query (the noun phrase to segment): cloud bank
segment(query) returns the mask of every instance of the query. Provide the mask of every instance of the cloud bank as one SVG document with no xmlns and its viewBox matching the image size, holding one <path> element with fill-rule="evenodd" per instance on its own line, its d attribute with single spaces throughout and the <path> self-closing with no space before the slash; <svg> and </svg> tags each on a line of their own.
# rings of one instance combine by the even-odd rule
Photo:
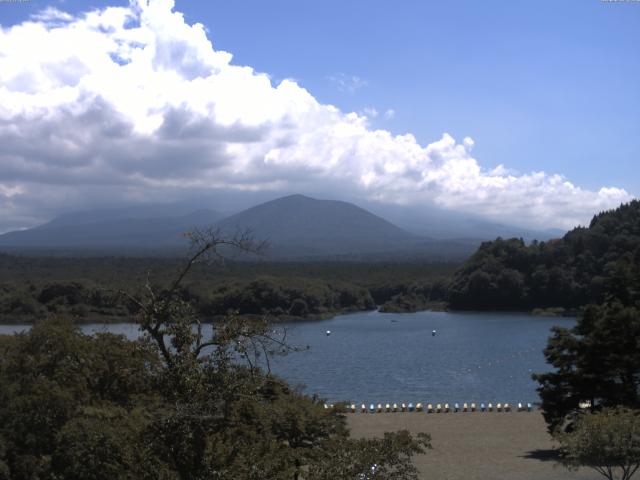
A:
<svg viewBox="0 0 640 480">
<path fill-rule="evenodd" d="M 517 175 L 502 166 L 486 171 L 472 155 L 473 140 L 466 138 L 459 143 L 449 135 L 423 147 L 412 134 L 394 135 L 388 131 L 373 129 L 366 114 L 346 113 L 333 106 L 322 104 L 296 82 L 287 79 L 274 86 L 268 75 L 231 63 L 232 54 L 215 49 L 202 24 L 188 24 L 170 0 L 136 0 L 128 8 L 114 7 L 75 16 L 50 8 L 22 24 L 0 29 L 0 231 L 30 225 L 60 209 L 100 203 L 178 198 L 213 190 L 297 192 L 332 198 L 348 197 L 388 203 L 437 206 L 482 214 L 501 221 L 536 227 L 568 227 L 587 221 L 595 211 L 614 207 L 632 197 L 622 189 L 605 187 L 593 192 L 576 186 L 562 176 L 539 172 Z"/>
</svg>

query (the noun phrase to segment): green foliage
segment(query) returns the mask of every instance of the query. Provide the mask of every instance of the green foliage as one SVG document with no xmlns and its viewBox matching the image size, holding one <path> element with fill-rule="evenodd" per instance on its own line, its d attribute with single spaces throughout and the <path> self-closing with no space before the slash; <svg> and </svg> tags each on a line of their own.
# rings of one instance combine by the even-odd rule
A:
<svg viewBox="0 0 640 480">
<path fill-rule="evenodd" d="M 172 353 L 171 364 L 165 364 L 150 343 L 126 341 L 123 337 L 106 334 L 87 336 L 68 323 L 50 321 L 37 324 L 31 331 L 3 340 L 0 372 L 0 478 L 18 480 L 38 478 L 93 479 L 131 478 L 170 479 L 227 478 L 291 479 L 305 471 L 304 478 L 327 478 L 334 471 L 363 473 L 375 462 L 381 466 L 379 478 L 417 479 L 409 458 L 427 444 L 422 438 L 415 440 L 406 434 L 391 435 L 383 440 L 356 440 L 349 438 L 343 415 L 334 410 L 326 411 L 319 401 L 292 391 L 284 382 L 257 369 L 250 369 L 229 361 L 220 350 L 194 363 L 192 353 Z"/>
<path fill-rule="evenodd" d="M 138 293 L 120 292 L 135 313 L 144 336 L 138 342 L 109 334 L 85 335 L 68 320 L 51 319 L 37 323 L 30 331 L 11 337 L 0 337 L 0 479 L 21 480 L 67 479 L 99 480 L 116 478 L 183 480 L 218 479 L 279 479 L 370 478 L 372 464 L 377 464 L 375 478 L 405 480 L 418 478 L 410 458 L 430 445 L 426 436 L 412 437 L 406 432 L 386 435 L 384 439 L 351 440 L 340 410 L 325 409 L 319 400 L 297 392 L 269 373 L 269 356 L 294 351 L 268 321 L 232 315 L 217 320 L 206 337 L 200 327 L 200 305 L 181 282 L 202 257 L 222 243 L 250 249 L 249 242 L 211 238 L 197 245 L 199 249 L 171 283 L 160 288 L 148 282 Z M 291 294 L 291 286 L 276 283 L 251 289 L 249 296 L 267 294 L 260 305 L 278 306 L 283 302 L 304 301 L 308 309 L 327 307 L 327 303 L 313 304 L 315 298 L 323 298 L 341 307 L 366 297 L 361 289 L 334 289 L 315 282 Z M 39 292 L 46 304 L 60 300 L 69 306 L 85 299 L 82 285 L 69 284 Z M 317 288 L 321 291 L 299 298 L 305 289 Z"/>
<path fill-rule="evenodd" d="M 204 310 L 210 313 L 222 313 L 234 310 L 243 315 L 249 314 L 281 316 L 285 315 L 300 316 L 320 315 L 362 310 L 370 310 L 375 308 L 375 303 L 366 289 L 345 283 L 339 282 L 328 282 L 316 279 L 263 277 L 246 283 L 234 283 L 222 285 L 216 289 Z"/>
<path fill-rule="evenodd" d="M 128 410 L 111 405 L 99 407 L 84 407 L 60 428 L 55 438 L 55 449 L 52 455 L 52 470 L 63 478 L 71 480 L 92 480 L 120 478 L 127 479 L 150 478 L 147 468 L 156 466 L 151 452 L 136 447 L 149 421 L 138 409 Z M 146 471 L 141 470 L 142 465 Z"/>
<path fill-rule="evenodd" d="M 589 467 L 595 470 L 609 480 L 630 480 L 640 466 L 640 412 L 632 410 L 618 408 L 616 409 L 606 409 L 599 413 L 579 415 L 571 432 L 562 432 L 557 434 L 556 438 L 560 443 L 563 463 L 570 468 Z"/>
<path fill-rule="evenodd" d="M 406 313 L 429 309 L 444 309 L 446 305 L 447 282 L 443 277 L 430 282 L 415 282 L 407 286 L 401 286 L 398 293 L 394 294 L 391 298 L 384 302 L 380 309 L 383 312 L 389 312 Z"/>
<path fill-rule="evenodd" d="M 27 322 L 31 323 L 46 316 L 67 317 L 78 323 L 84 323 L 98 320 L 105 321 L 122 320 L 131 317 L 133 311 L 130 305 L 122 300 L 114 291 L 98 286 L 90 282 L 75 282 L 51 281 L 39 286 L 28 281 L 26 284 L 8 283 L 0 286 L 0 321 L 11 322 Z"/>
<path fill-rule="evenodd" d="M 430 437 L 426 434 L 418 434 L 417 439 L 413 439 L 408 432 L 405 430 L 393 433 L 385 433 L 383 439 L 368 439 L 352 440 L 348 442 L 332 440 L 325 448 L 328 455 L 334 461 L 313 463 L 309 469 L 309 476 L 315 480 L 352 479 L 403 480 L 417 477 L 417 470 L 410 460 L 412 456 L 431 448 Z"/>
<path fill-rule="evenodd" d="M 159 364 L 156 356 L 149 346 L 139 342 L 130 342 L 121 337 L 105 333 L 90 338 L 66 322 L 52 320 L 35 326 L 31 331 L 2 341 L 3 354 L 0 360 L 0 436 L 5 446 L 4 462 L 14 480 L 37 478 L 115 478 L 111 474 L 118 465 L 124 470 L 130 466 L 116 460 L 116 466 L 97 467 L 95 476 L 82 475 L 82 458 L 72 461 L 69 445 L 75 441 L 88 453 L 87 460 L 98 465 L 102 454 L 108 456 L 109 463 L 118 457 L 111 448 L 131 447 L 122 441 L 125 429 L 109 430 L 108 422 L 95 420 L 99 411 L 103 418 L 121 418 L 128 415 L 134 405 L 153 395 L 153 378 Z M 95 460 L 89 455 L 92 448 L 96 450 Z M 80 433 L 78 428 L 93 427 Z M 104 425 L 105 430 L 101 432 L 100 425 Z M 96 476 L 102 471 L 106 476 Z"/>
<path fill-rule="evenodd" d="M 579 403 L 589 401 L 595 410 L 605 407 L 624 406 L 640 409 L 640 309 L 615 304 L 598 307 L 588 307 L 573 329 L 554 328 L 545 353 L 547 360 L 554 368 L 552 372 L 533 375 L 540 384 L 539 391 L 545 418 L 552 431 L 570 422 L 580 410 Z"/>
<path fill-rule="evenodd" d="M 498 240 L 484 243 L 478 250 L 454 276 L 449 289 L 448 297 L 451 307 L 458 309 L 516 310 L 552 307 L 578 308 L 590 303 L 599 303 L 614 298 L 626 305 L 640 305 L 640 201 L 635 200 L 616 209 L 596 215 L 588 228 L 579 227 L 569 232 L 561 239 L 545 242 L 534 242 L 527 246 L 522 239 Z"/>
<path fill-rule="evenodd" d="M 444 283 L 441 279 L 454 271 L 457 265 L 442 263 L 368 263 L 330 262 L 299 263 L 251 262 L 242 261 L 221 266 L 216 264 L 196 264 L 181 286 L 181 298 L 196 307 L 199 315 L 208 321 L 217 316 L 223 316 L 230 310 L 245 314 L 286 318 L 318 318 L 351 311 L 369 310 L 390 300 L 394 295 L 417 294 L 420 301 L 443 299 L 444 293 L 437 293 Z M 137 306 L 116 292 L 121 289 L 142 294 L 140 287 L 151 277 L 155 287 L 170 283 L 181 264 L 176 258 L 77 258 L 15 257 L 0 254 L 0 323 L 32 323 L 47 316 L 68 317 L 76 323 L 111 322 L 128 322 L 137 313 Z"/>
</svg>

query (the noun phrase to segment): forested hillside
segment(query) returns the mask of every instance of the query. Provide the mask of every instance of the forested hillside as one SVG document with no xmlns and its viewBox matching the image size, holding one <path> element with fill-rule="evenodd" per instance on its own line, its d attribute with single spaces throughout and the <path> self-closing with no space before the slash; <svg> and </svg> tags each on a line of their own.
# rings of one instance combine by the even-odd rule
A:
<svg viewBox="0 0 640 480">
<path fill-rule="evenodd" d="M 579 227 L 567 233 L 563 238 L 546 242 L 533 242 L 528 246 L 522 239 L 498 240 L 484 243 L 455 275 L 449 287 L 448 300 L 451 308 L 496 310 L 546 308 L 551 307 L 576 308 L 591 303 L 600 303 L 610 298 L 614 298 L 627 305 L 637 305 L 640 299 L 640 201 L 635 200 L 614 210 L 603 212 L 595 216 L 587 228 Z"/>
</svg>

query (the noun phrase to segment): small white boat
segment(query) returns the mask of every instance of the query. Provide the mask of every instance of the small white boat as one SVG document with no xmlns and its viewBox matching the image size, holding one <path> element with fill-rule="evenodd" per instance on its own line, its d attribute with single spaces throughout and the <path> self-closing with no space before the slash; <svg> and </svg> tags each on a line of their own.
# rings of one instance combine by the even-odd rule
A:
<svg viewBox="0 0 640 480">
<path fill-rule="evenodd" d="M 331 335 L 331 331 L 330 330 L 326 330 L 326 336 L 330 336 Z"/>
</svg>

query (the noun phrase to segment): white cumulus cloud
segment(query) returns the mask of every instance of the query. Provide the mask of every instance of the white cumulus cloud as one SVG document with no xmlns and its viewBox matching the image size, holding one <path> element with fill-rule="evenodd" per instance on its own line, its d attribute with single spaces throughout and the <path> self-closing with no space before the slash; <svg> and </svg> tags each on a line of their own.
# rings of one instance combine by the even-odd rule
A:
<svg viewBox="0 0 640 480">
<path fill-rule="evenodd" d="M 22 24 L 0 28 L 0 218 L 5 218 L 0 230 L 42 220 L 51 210 L 126 199 L 132 201 L 184 196 L 213 189 L 296 191 L 328 197 L 343 197 L 402 204 L 432 204 L 532 226 L 568 227 L 587 220 L 597 210 L 614 207 L 632 197 L 625 190 L 609 187 L 594 191 L 578 187 L 562 176 L 540 172 L 518 175 L 504 166 L 485 170 L 471 154 L 474 141 L 467 137 L 459 144 L 448 134 L 426 146 L 420 145 L 411 134 L 399 135 L 371 128 L 368 117 L 376 117 L 373 109 L 361 114 L 343 112 L 331 105 L 322 104 L 296 82 L 288 79 L 274 85 L 268 75 L 232 63 L 232 54 L 215 49 L 202 24 L 188 24 L 170 0 L 136 0 L 128 7 L 111 7 L 76 16 L 50 8 Z M 360 88 L 365 82 L 357 77 L 338 76 L 336 83 L 346 89 Z M 393 118 L 394 110 L 386 110 L 384 117 Z"/>
</svg>

